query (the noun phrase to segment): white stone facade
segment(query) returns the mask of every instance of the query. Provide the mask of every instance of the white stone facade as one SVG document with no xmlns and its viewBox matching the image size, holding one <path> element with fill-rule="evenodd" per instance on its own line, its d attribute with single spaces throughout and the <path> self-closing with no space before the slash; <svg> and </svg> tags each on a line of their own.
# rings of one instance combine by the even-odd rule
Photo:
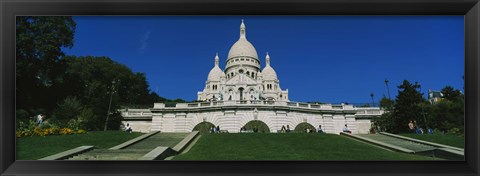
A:
<svg viewBox="0 0 480 176">
<path fill-rule="evenodd" d="M 255 48 L 246 38 L 246 28 L 243 19 L 240 28 L 240 36 L 237 42 L 234 43 L 229 52 L 226 62 L 226 67 L 224 71 L 219 67 L 219 60 L 218 53 L 215 57 L 215 62 L 214 66 L 208 75 L 207 81 L 203 91 L 199 91 L 197 100 L 202 101 L 213 101 L 258 100 L 283 101 L 288 101 L 288 90 L 282 90 L 276 73 L 270 65 L 270 56 L 266 53 L 266 65 L 262 71 L 260 68 L 260 62 Z"/>
<path fill-rule="evenodd" d="M 239 39 L 230 49 L 224 71 L 219 66 L 219 60 L 218 53 L 215 57 L 215 63 L 208 75 L 204 90 L 198 93 L 197 103 L 180 103 L 173 107 L 166 107 L 161 103 L 155 103 L 153 108 L 147 109 L 136 109 L 120 110 L 124 119 L 123 124 L 129 123 L 133 131 L 147 132 L 151 131 L 174 132 L 191 132 L 199 123 L 208 122 L 230 132 L 239 132 L 242 127 L 250 121 L 257 120 L 266 124 L 271 132 L 275 132 L 288 125 L 292 131 L 298 124 L 307 123 L 316 128 L 320 125 L 325 132 L 339 134 L 346 123 L 350 131 L 354 133 L 369 133 L 372 118 L 379 117 L 384 113 L 379 107 L 367 108 L 361 108 L 350 105 L 314 104 L 290 102 L 288 96 L 288 90 L 282 90 L 276 73 L 270 64 L 270 55 L 266 53 L 266 65 L 261 71 L 260 64 L 255 48 L 246 38 L 246 28 L 242 19 Z"/>
<path fill-rule="evenodd" d="M 214 102 L 182 103 L 176 105 L 176 107 L 166 107 L 161 103 L 156 103 L 152 109 L 136 109 L 122 110 L 122 115 L 124 118 L 124 124 L 129 123 L 133 131 L 140 131 L 145 132 L 152 131 L 175 132 L 191 132 L 195 126 L 203 122 L 208 122 L 221 127 L 222 130 L 226 130 L 233 133 L 237 132 L 247 123 L 253 120 L 258 120 L 264 122 L 269 128 L 271 132 L 277 132 L 283 126 L 289 125 L 292 130 L 299 124 L 305 122 L 317 128 L 320 124 L 325 132 L 339 134 L 346 123 L 353 133 L 364 134 L 368 134 L 371 127 L 371 119 L 380 116 L 385 112 L 378 108 L 361 108 L 348 105 L 314 104 L 273 101 L 218 101 Z M 144 115 L 149 114 L 149 116 Z"/>
</svg>

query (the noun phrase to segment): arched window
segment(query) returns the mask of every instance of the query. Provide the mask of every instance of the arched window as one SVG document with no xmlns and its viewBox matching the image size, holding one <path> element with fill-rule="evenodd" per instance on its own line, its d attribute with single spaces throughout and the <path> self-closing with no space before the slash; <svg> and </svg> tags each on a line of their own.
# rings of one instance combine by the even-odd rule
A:
<svg viewBox="0 0 480 176">
<path fill-rule="evenodd" d="M 254 78 L 255 76 L 254 77 L 255 73 L 253 72 L 252 71 L 251 77 Z"/>
<path fill-rule="evenodd" d="M 249 76 L 250 74 L 249 70 L 248 72 L 247 70 L 246 75 Z"/>
<path fill-rule="evenodd" d="M 245 70 L 241 69 L 240 68 L 239 73 L 243 73 L 244 71 Z"/>
</svg>

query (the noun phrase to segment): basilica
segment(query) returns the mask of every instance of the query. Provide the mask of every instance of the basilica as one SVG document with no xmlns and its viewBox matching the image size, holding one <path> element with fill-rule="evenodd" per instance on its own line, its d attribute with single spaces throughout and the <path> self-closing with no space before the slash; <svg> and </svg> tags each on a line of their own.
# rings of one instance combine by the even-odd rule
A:
<svg viewBox="0 0 480 176">
<path fill-rule="evenodd" d="M 247 40 L 246 31 L 246 27 L 242 19 L 240 27 L 240 33 L 238 41 L 235 42 L 228 53 L 225 70 L 222 70 L 219 66 L 219 60 L 218 53 L 215 57 L 215 62 L 214 66 L 209 73 L 204 90 L 202 92 L 198 92 L 198 101 L 249 100 L 288 101 L 288 90 L 282 90 L 276 73 L 270 64 L 270 56 L 266 52 L 265 61 L 266 66 L 262 69 L 260 63 L 255 47 Z"/>
<path fill-rule="evenodd" d="M 217 53 L 214 59 L 214 65 L 208 74 L 203 90 L 197 93 L 197 102 L 185 103 L 178 103 L 173 107 L 167 106 L 163 103 L 154 103 L 152 108 L 144 109 L 120 109 L 123 119 L 122 123 L 126 126 L 127 122 L 133 131 L 146 132 L 156 131 L 167 132 L 191 132 L 206 124 L 210 126 L 218 126 L 224 131 L 231 133 L 241 132 L 247 126 L 253 122 L 265 126 L 267 132 L 278 132 L 286 126 L 294 130 L 307 127 L 316 129 L 320 127 L 325 133 L 339 134 L 347 124 L 351 133 L 362 134 L 368 133 L 372 126 L 372 119 L 379 117 L 385 112 L 378 107 L 357 107 L 346 104 L 326 104 L 295 102 L 289 99 L 288 89 L 282 90 L 276 72 L 272 66 L 275 60 L 266 53 L 264 59 L 265 65 L 262 70 L 262 65 L 255 48 L 247 39 L 246 26 L 242 19 L 239 31 L 239 37 L 229 50 L 225 68 L 222 70 L 219 65 L 220 59 Z"/>
</svg>

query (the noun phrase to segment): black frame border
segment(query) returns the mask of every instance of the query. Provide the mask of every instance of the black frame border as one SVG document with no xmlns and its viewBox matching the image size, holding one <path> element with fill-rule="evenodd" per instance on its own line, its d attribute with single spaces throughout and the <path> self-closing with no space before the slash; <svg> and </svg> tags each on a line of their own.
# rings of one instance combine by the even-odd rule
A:
<svg viewBox="0 0 480 176">
<path fill-rule="evenodd" d="M 458 175 L 471 176 L 479 174 L 480 143 L 479 130 L 480 124 L 478 118 L 480 109 L 479 102 L 480 98 L 479 94 L 480 24 L 480 4 L 478 0 L 326 0 L 232 0 L 228 1 L 220 0 L 206 0 L 202 1 L 190 0 L 107 0 L 103 1 L 85 0 L 17 0 L 0 0 L 1 19 L 0 24 L 0 127 L 0 175 L 247 175 L 337 175 Z M 391 162 L 385 161 L 255 161 L 248 162 L 244 161 L 122 161 L 15 161 L 15 30 L 15 18 L 19 15 L 465 15 L 465 86 L 466 98 L 465 117 L 466 137 L 465 161 L 444 161 L 434 162 L 412 161 Z"/>
</svg>

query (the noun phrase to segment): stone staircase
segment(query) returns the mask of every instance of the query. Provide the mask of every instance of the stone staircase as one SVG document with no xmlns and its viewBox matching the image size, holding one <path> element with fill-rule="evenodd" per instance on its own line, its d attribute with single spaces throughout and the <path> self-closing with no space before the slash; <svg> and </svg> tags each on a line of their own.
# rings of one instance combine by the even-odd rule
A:
<svg viewBox="0 0 480 176">
<path fill-rule="evenodd" d="M 401 139 L 388 136 L 379 134 L 358 134 L 358 136 L 360 136 L 379 141 L 397 146 L 411 150 L 415 152 L 415 153 L 420 152 L 428 151 L 436 149 L 437 147 L 432 146 L 419 143 L 417 143 Z"/>
<path fill-rule="evenodd" d="M 158 133 L 154 135 L 137 143 L 136 143 L 125 148 L 126 149 L 147 150 L 152 150 L 159 146 L 165 146 L 173 148 L 173 147 L 189 134 L 190 133 Z"/>
<path fill-rule="evenodd" d="M 382 134 L 361 134 L 349 135 L 363 141 L 365 141 L 382 147 L 391 149 L 402 152 L 420 155 L 438 158 L 453 160 L 464 160 L 464 150 L 459 148 L 444 145 L 410 138 L 382 132 Z M 348 136 L 348 134 L 343 134 Z"/>
<path fill-rule="evenodd" d="M 158 133 L 122 149 L 95 149 L 69 158 L 66 160 L 136 160 L 140 159 L 147 154 L 158 147 L 163 146 L 172 148 L 180 142 L 190 134 L 188 133 Z"/>
<path fill-rule="evenodd" d="M 94 149 L 94 150 L 78 155 L 72 157 L 67 159 L 68 160 L 136 160 L 140 158 L 149 152 L 149 150 L 141 150 L 123 149 L 119 150 L 101 149 Z"/>
</svg>

